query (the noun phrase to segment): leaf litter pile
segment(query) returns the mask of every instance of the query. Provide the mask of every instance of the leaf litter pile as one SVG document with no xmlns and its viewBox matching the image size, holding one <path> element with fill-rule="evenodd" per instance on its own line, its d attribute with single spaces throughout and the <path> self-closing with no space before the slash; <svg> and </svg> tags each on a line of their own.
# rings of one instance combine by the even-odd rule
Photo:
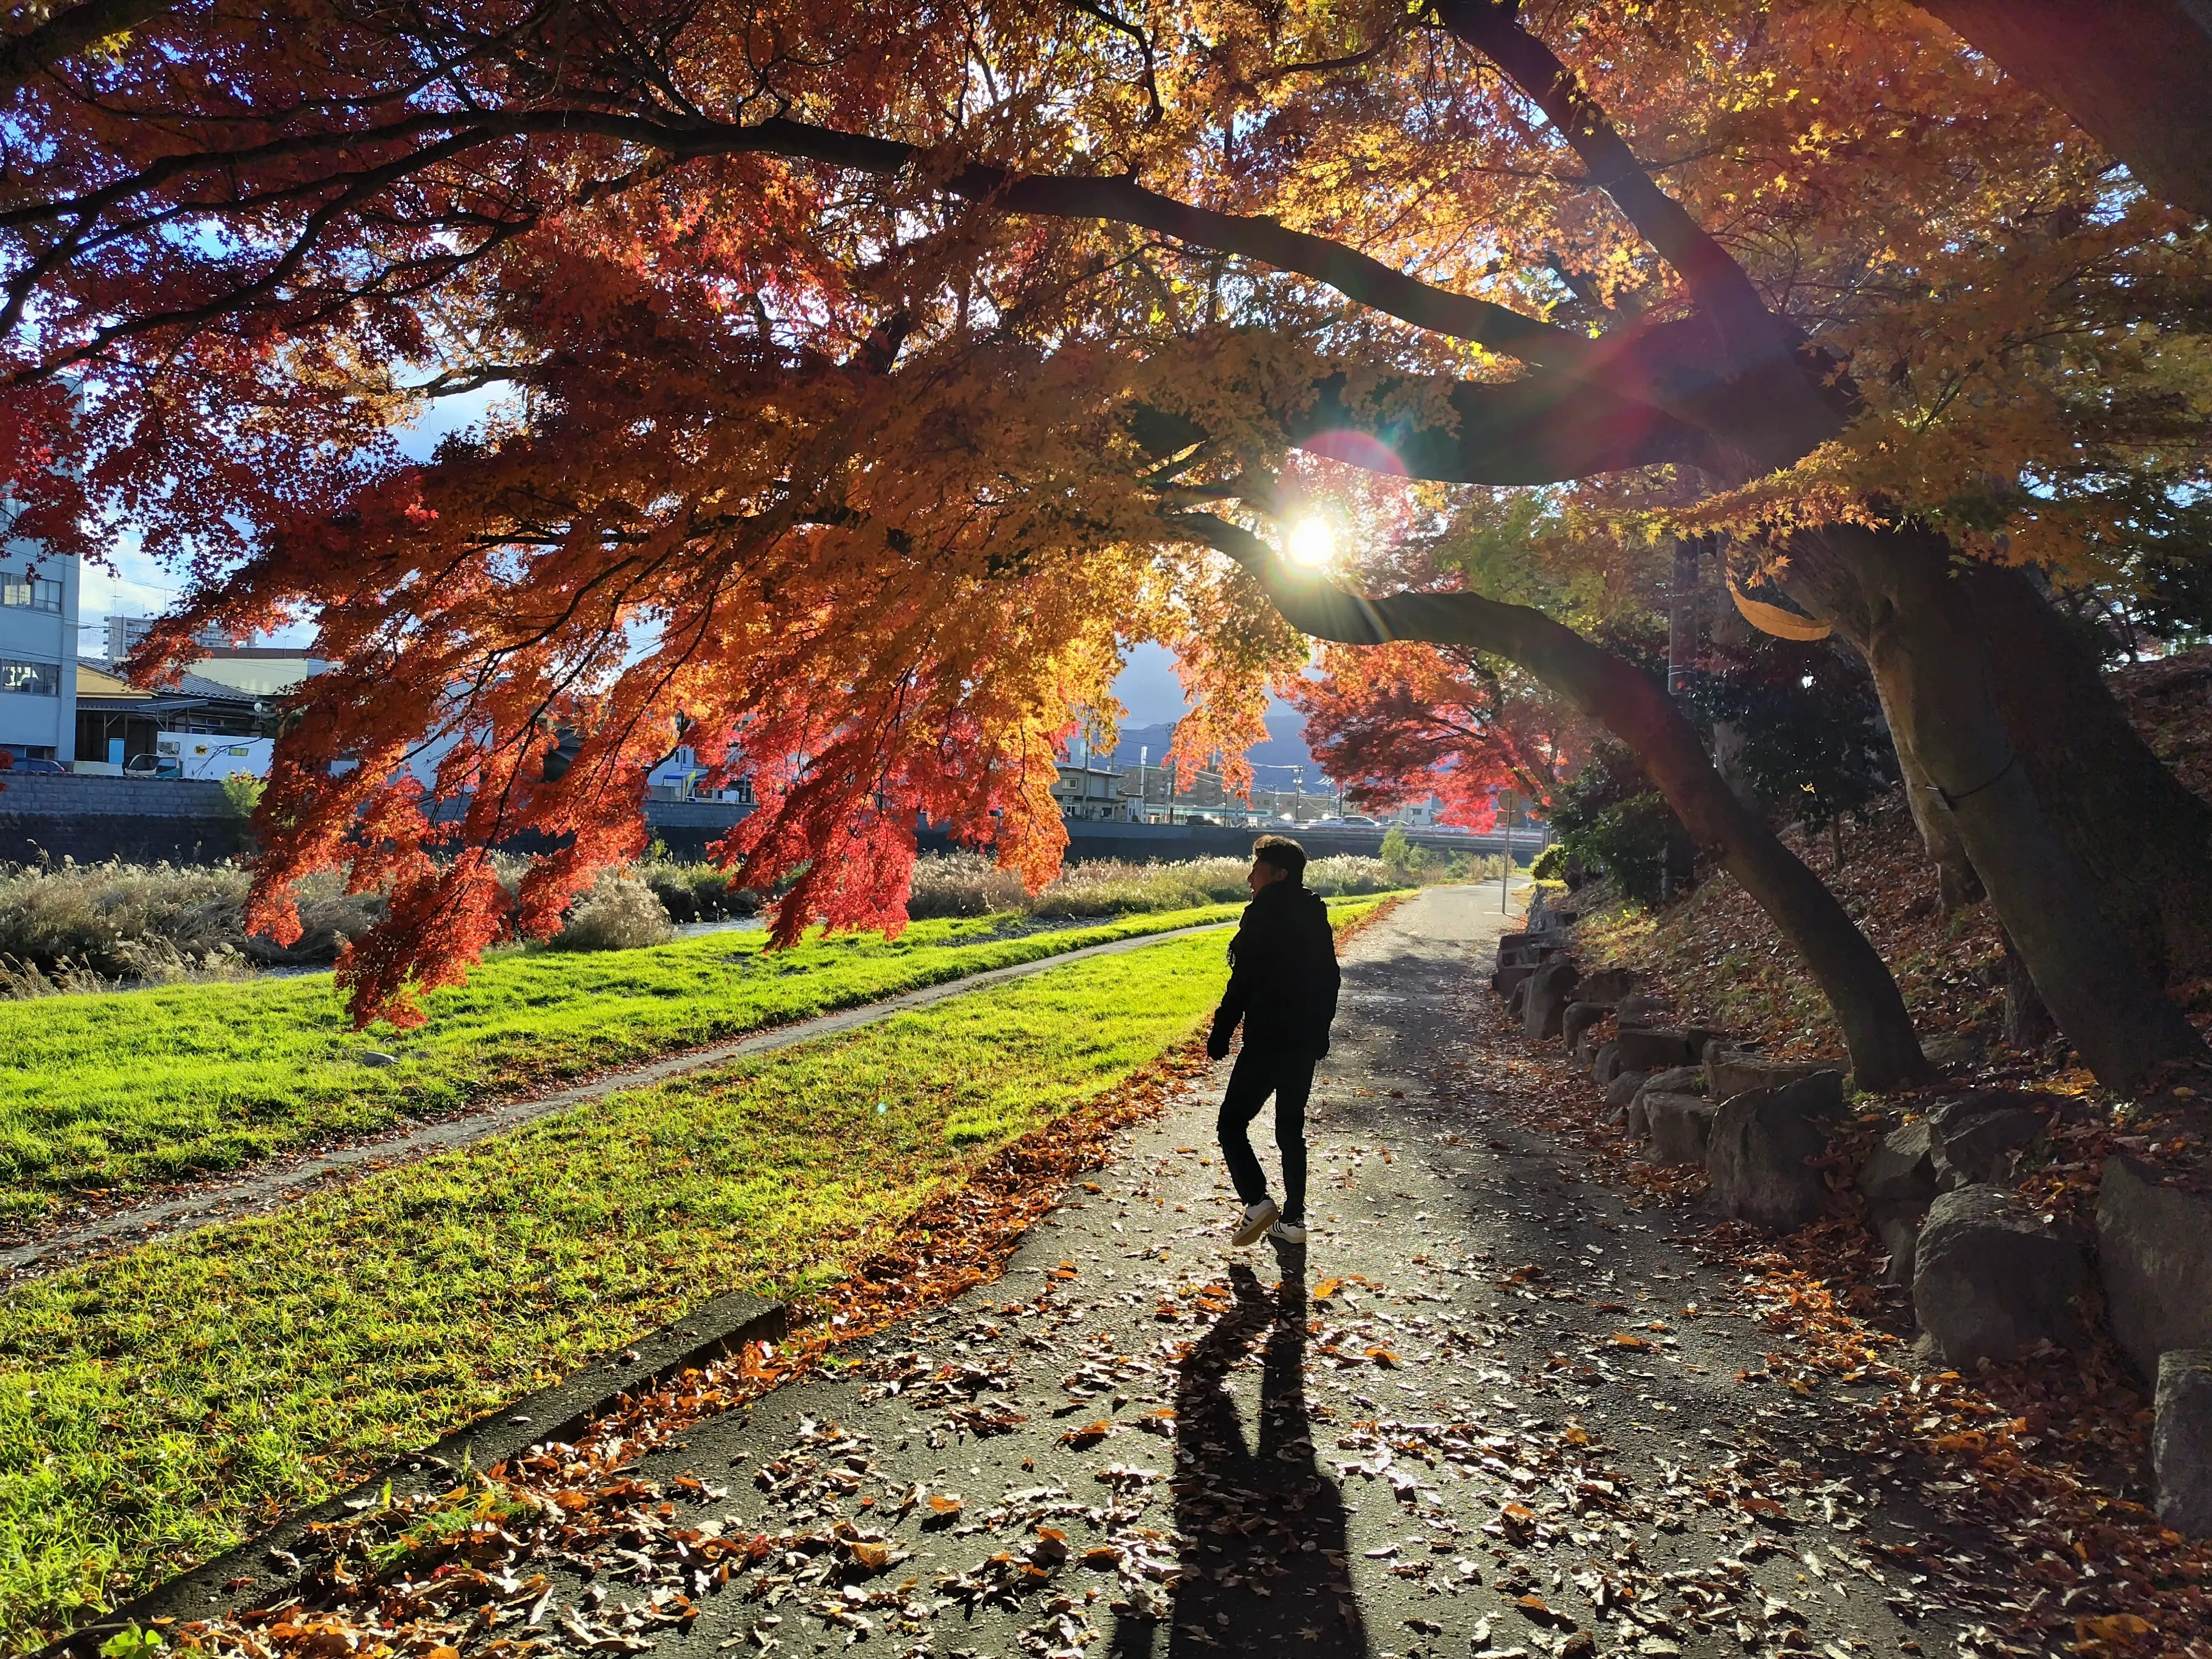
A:
<svg viewBox="0 0 2212 1659">
<path fill-rule="evenodd" d="M 1971 1085 L 2035 1088 L 2051 1107 L 2051 1158 L 2018 1183 L 2040 1210 L 2081 1225 L 2094 1220 L 2097 1172 L 2107 1155 L 2126 1152 L 2191 1184 L 2201 1184 L 2202 1133 L 2187 1091 L 2158 1107 L 2121 1105 L 2044 1055 L 1999 1053 L 1973 1077 L 1888 1097 L 1831 1152 L 1828 1212 L 1802 1231 L 1778 1241 L 1724 1222 L 1680 1241 L 1740 1279 L 1739 1297 L 1784 1346 L 1753 1382 L 1806 1392 L 1850 1387 L 1865 1430 L 1850 1454 L 1881 1486 L 1917 1501 L 1931 1536 L 1887 1559 L 1976 1615 L 1960 1645 L 1989 1654 L 2179 1655 L 2212 1659 L 2212 1544 L 2165 1529 L 2145 1501 L 2152 1410 L 2142 1385 L 2107 1339 L 2086 1352 L 2054 1351 L 1966 1376 L 1916 1364 L 1910 1298 L 1881 1285 L 1887 1256 L 1867 1228 L 1852 1178 L 1881 1131 Z M 1532 1042 L 1486 990 L 1468 994 L 1465 1014 L 1486 1054 L 1485 1085 L 1515 1121 L 1578 1145 L 1600 1175 L 1643 1203 L 1680 1206 L 1707 1190 L 1702 1167 L 1653 1168 L 1620 1127 L 1604 1121 L 1603 1091 L 1553 1042 Z M 1607 939 L 1679 997 L 1691 1019 L 1726 1008 L 1737 1030 L 1778 1054 L 1829 1047 L 1828 1033 L 1796 1020 L 1790 1000 L 1718 990 L 1759 950 L 1752 936 L 1772 932 L 1761 918 L 1726 920 L 1742 895 L 1717 881 L 1638 938 Z M 1988 1018 L 1990 975 L 1972 921 L 1948 943 L 1930 926 L 1910 952 L 1920 969 L 1899 976 L 1924 1025 L 1937 999 L 1936 1028 L 1971 1030 Z M 1867 855 L 1868 887 L 1904 891 L 1884 931 L 1845 896 L 1886 953 L 1899 948 L 1925 876 L 1901 858 L 1895 871 Z M 1769 1017 L 1746 1027 L 1741 1016 L 1764 1007 Z"/>
</svg>

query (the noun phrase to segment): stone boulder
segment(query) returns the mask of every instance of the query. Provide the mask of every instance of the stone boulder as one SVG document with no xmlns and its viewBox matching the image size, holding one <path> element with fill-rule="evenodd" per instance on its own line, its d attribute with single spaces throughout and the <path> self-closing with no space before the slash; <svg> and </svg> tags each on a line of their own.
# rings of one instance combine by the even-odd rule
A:
<svg viewBox="0 0 2212 1659">
<path fill-rule="evenodd" d="M 1604 1122 L 1618 1123 L 1623 1121 L 1636 1095 L 1644 1084 L 1645 1073 L 1623 1071 L 1606 1085 Z"/>
<path fill-rule="evenodd" d="M 1705 1079 L 1702 1068 L 1695 1066 L 1682 1066 L 1652 1074 L 1646 1085 L 1656 1091 L 1702 1094 L 1705 1090 Z"/>
<path fill-rule="evenodd" d="M 1824 1173 L 1808 1164 L 1826 1151 L 1830 1127 L 1841 1106 L 1841 1073 L 1831 1072 L 1812 1075 L 1784 1087 L 1747 1091 L 1707 1106 L 1713 1116 L 1705 1163 L 1716 1197 L 1724 1213 L 1771 1231 L 1787 1232 L 1803 1225 L 1820 1213 L 1826 1191 Z"/>
<path fill-rule="evenodd" d="M 1620 967 L 1610 967 L 1595 970 L 1585 975 L 1577 987 L 1577 994 L 1583 1000 L 1612 1008 L 1634 992 L 1640 977 L 1634 970 Z"/>
<path fill-rule="evenodd" d="M 1693 1059 L 1686 1036 L 1678 1030 L 1631 1027 L 1617 1030 L 1614 1039 L 1623 1068 L 1655 1072 L 1682 1066 Z"/>
<path fill-rule="evenodd" d="M 1507 1011 L 1509 1017 L 1518 1022 L 1524 1018 L 1530 981 L 1535 970 L 1532 969 L 1525 971 L 1515 970 L 1520 976 L 1508 988 Z"/>
<path fill-rule="evenodd" d="M 2019 1102 L 2044 1098 L 1995 1090 L 1979 1091 L 1947 1104 L 1929 1119 L 1932 1168 L 1940 1190 L 1975 1184 L 2009 1185 L 2022 1156 L 2045 1136 L 2050 1122 L 2045 1114 Z"/>
<path fill-rule="evenodd" d="M 1786 1087 L 1803 1079 L 1826 1072 L 1841 1070 L 1842 1061 L 1779 1062 L 1754 1053 L 1731 1048 L 1723 1042 L 1710 1042 L 1698 1051 L 1706 1075 L 1706 1093 L 1715 1100 L 1725 1100 L 1734 1095 L 1749 1091 Z"/>
<path fill-rule="evenodd" d="M 2146 1377 L 2156 1377 L 2161 1355 L 2174 1349 L 2212 1349 L 2212 1197 L 2161 1184 L 2158 1170 L 2131 1158 L 2108 1158 L 2101 1173 L 2097 1221 L 2099 1267 L 2111 1328 L 2119 1345 Z"/>
<path fill-rule="evenodd" d="M 1511 997 L 1536 970 L 1536 964 L 1515 963 L 1498 967 L 1491 976 L 1490 983 L 1493 993 Z"/>
<path fill-rule="evenodd" d="M 1911 1287 L 1919 1322 L 1936 1356 L 1951 1367 L 1969 1370 L 1986 1358 L 1997 1364 L 2012 1360 L 2045 1340 L 2059 1346 L 2079 1346 L 2088 1338 L 2081 1306 L 2089 1282 L 2082 1253 L 2074 1241 L 2047 1224 L 2015 1193 L 1994 1186 L 1972 1184 L 1936 1197 L 1919 1234 Z"/>
<path fill-rule="evenodd" d="M 1867 1202 L 1869 1225 L 1888 1249 L 1891 1262 L 1887 1281 L 1894 1284 L 1911 1283 L 1919 1229 L 1939 1190 L 1934 1164 L 1930 1123 L 1924 1120 L 1893 1129 L 1870 1152 L 1858 1176 L 1856 1186 Z"/>
<path fill-rule="evenodd" d="M 1986 1044 L 1980 1037 L 1969 1034 L 1945 1034 L 1923 1038 L 1922 1042 L 1923 1054 L 1929 1065 L 1944 1073 L 1972 1072 L 1983 1065 L 1987 1056 Z"/>
<path fill-rule="evenodd" d="M 1601 1085 L 1610 1085 L 1622 1073 L 1617 1040 L 1609 1040 L 1598 1046 L 1591 1064 L 1591 1076 L 1593 1080 Z"/>
<path fill-rule="evenodd" d="M 1559 1036 L 1565 1008 L 1573 999 L 1574 988 L 1580 976 L 1579 967 L 1569 957 L 1560 957 L 1547 963 L 1528 981 L 1522 1015 L 1522 1029 L 1528 1036 L 1539 1039 Z"/>
<path fill-rule="evenodd" d="M 1570 1051 L 1577 1053 L 1587 1033 L 1603 1024 L 1612 1014 L 1610 1004 L 1587 1000 L 1588 980 L 1584 981 L 1575 988 L 1578 1000 L 1567 1004 L 1561 1015 L 1561 1037 Z"/>
<path fill-rule="evenodd" d="M 1663 1022 L 1672 1012 L 1670 1006 L 1658 997 L 1640 994 L 1633 994 L 1623 996 L 1616 1005 L 1616 1023 L 1622 1029 L 1650 1025 Z"/>
<path fill-rule="evenodd" d="M 2162 1353 L 2157 1367 L 2153 1451 L 2159 1518 L 2165 1526 L 2188 1537 L 2212 1538 L 2212 1348 L 2175 1348 Z"/>
<path fill-rule="evenodd" d="M 1640 1110 L 1644 1121 L 1644 1139 L 1650 1162 L 1662 1168 L 1705 1163 L 1717 1108 L 1702 1095 L 1655 1091 L 1647 1086 L 1630 1108 L 1631 1123 Z"/>
</svg>

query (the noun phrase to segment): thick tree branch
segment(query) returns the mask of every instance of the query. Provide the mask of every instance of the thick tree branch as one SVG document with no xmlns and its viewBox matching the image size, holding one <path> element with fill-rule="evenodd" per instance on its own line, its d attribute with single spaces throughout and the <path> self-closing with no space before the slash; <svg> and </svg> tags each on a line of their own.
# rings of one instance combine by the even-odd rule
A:
<svg viewBox="0 0 2212 1659">
<path fill-rule="evenodd" d="M 1922 6 L 2006 70 L 2047 96 L 2131 170 L 2148 190 L 2201 216 L 2212 217 L 2212 11 L 2200 0 L 2101 0 L 2091 6 L 2075 0 L 1919 0 Z"/>
<path fill-rule="evenodd" d="M 1403 592 L 1374 599 L 1293 573 L 1252 532 L 1210 514 L 1166 515 L 1170 532 L 1228 554 L 1252 574 L 1287 622 L 1316 637 L 1359 645 L 1407 639 L 1471 647 L 1514 660 L 1623 742 L 1691 832 L 1734 875 L 1802 955 L 1838 1016 L 1862 1087 L 1885 1088 L 1928 1074 L 1904 1001 L 1885 964 L 1830 891 L 1781 843 L 1758 813 L 1741 801 L 1713 768 L 1697 732 L 1662 689 L 1635 666 L 1535 611 L 1465 592 Z"/>
<path fill-rule="evenodd" d="M 1133 225 L 1193 246 L 1249 258 L 1331 286 L 1354 301 L 1424 329 L 1449 335 L 1562 374 L 1606 382 L 1621 380 L 1613 348 L 1494 303 L 1431 285 L 1330 239 L 1286 228 L 1271 218 L 1227 214 L 1185 204 L 1122 178 L 1024 175 L 980 163 L 964 167 L 941 183 L 945 191 L 1012 212 L 1045 217 L 1097 219 Z M 743 125 L 597 109 L 542 108 L 526 111 L 464 111 L 416 113 L 369 129 L 289 136 L 251 147 L 173 155 L 81 197 L 15 208 L 0 223 L 27 224 L 100 213 L 138 194 L 200 173 L 220 176 L 276 161 L 349 150 L 376 154 L 388 146 L 422 143 L 422 167 L 453 151 L 503 137 L 597 137 L 648 149 L 678 160 L 758 153 L 889 178 L 926 159 L 919 145 L 777 118 Z M 412 171 L 405 156 L 386 159 L 373 173 L 387 181 Z M 232 204 L 210 201 L 203 210 L 219 216 Z M 340 173 L 331 185 L 343 190 L 353 179 Z"/>
<path fill-rule="evenodd" d="M 1493 0 L 1456 0 L 1440 10 L 1449 32 L 1489 58 L 1540 110 L 1583 162 L 1591 183 L 1604 190 L 1637 230 L 1679 275 L 1693 301 L 1717 332 L 1722 345 L 1737 441 L 1753 461 L 1767 467 L 1795 460 L 1842 428 L 1839 413 L 1798 364 L 1793 331 L 1770 309 L 1737 261 L 1648 174 L 1595 100 L 1547 45 L 1516 25 L 1517 5 Z"/>
<path fill-rule="evenodd" d="M 1507 382 L 1460 382 L 1449 395 L 1457 428 L 1382 420 L 1346 403 L 1345 376 L 1334 376 L 1316 383 L 1313 404 L 1283 418 L 1285 434 L 1299 447 L 1356 465 L 1386 468 L 1394 461 L 1409 476 L 1442 482 L 1508 485 L 1546 484 L 1659 464 L 1717 465 L 1713 445 L 1705 434 L 1652 408 L 1559 375 L 1534 374 Z M 1346 434 L 1376 441 L 1385 452 L 1377 455 L 1372 445 L 1344 441 Z"/>
</svg>

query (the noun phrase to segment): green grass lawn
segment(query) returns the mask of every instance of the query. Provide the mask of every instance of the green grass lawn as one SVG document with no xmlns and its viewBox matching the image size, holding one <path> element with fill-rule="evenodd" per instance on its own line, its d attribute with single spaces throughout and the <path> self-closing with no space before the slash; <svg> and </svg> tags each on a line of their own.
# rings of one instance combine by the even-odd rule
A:
<svg viewBox="0 0 2212 1659">
<path fill-rule="evenodd" d="M 1215 934 L 1076 963 L 836 1036 L 596 1103 L 301 1202 L 273 1218 L 231 1223 L 85 1266 L 0 1297 L 0 1650 L 40 1640 L 234 1542 L 283 1511 L 352 1484 L 390 1453 L 431 1440 L 726 1291 L 791 1292 L 833 1280 L 905 1214 L 994 1149 L 1123 1077 L 1195 1028 L 1224 984 L 1224 940 Z M 1364 899 L 1333 907 L 1340 922 L 1375 908 Z"/>
<path fill-rule="evenodd" d="M 1109 924 L 1001 939 L 992 937 L 1003 917 L 919 922 L 894 943 L 872 934 L 811 939 L 787 951 L 766 952 L 762 933 L 711 933 L 650 949 L 592 954 L 509 951 L 480 966 L 466 985 L 428 998 L 428 1025 L 410 1032 L 352 1030 L 328 975 L 0 1003 L 0 1222 L 35 1220 L 73 1191 L 125 1189 L 228 1170 L 335 1136 L 380 1130 L 407 1116 L 441 1115 L 481 1097 L 514 1096 L 567 1078 L 1094 943 L 1234 916 L 1233 905 L 1125 917 Z M 360 1056 L 374 1049 L 398 1054 L 399 1065 L 373 1069 Z"/>
</svg>

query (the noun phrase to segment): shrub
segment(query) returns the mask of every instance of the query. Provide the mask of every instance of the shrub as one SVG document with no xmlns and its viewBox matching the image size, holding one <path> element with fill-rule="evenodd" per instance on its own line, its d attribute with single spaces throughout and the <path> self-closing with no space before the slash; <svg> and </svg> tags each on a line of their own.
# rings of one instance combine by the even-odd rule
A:
<svg viewBox="0 0 2212 1659">
<path fill-rule="evenodd" d="M 1410 842 L 1405 835 L 1402 827 L 1394 824 L 1388 830 L 1379 848 L 1378 860 L 1401 885 L 1418 884 L 1427 860 L 1427 854 L 1424 849 Z"/>
<path fill-rule="evenodd" d="M 227 808 L 233 816 L 241 819 L 249 819 L 259 803 L 266 787 L 264 780 L 244 772 L 232 772 L 223 779 L 221 785 Z"/>
<path fill-rule="evenodd" d="M 1543 849 L 1529 865 L 1529 875 L 1536 880 L 1561 880 L 1565 878 L 1567 854 L 1564 845 L 1556 842 Z"/>
<path fill-rule="evenodd" d="M 574 904 L 560 932 L 547 943 L 548 949 L 590 951 L 626 950 L 667 943 L 677 936 L 667 910 L 647 884 L 633 874 L 608 872 L 601 873 L 591 891 Z"/>
<path fill-rule="evenodd" d="M 1019 877 L 995 866 L 988 858 L 971 851 L 919 857 L 915 865 L 907 914 L 914 920 L 981 915 L 1024 908 L 1026 898 Z"/>
<path fill-rule="evenodd" d="M 634 873 L 650 889 L 672 921 L 680 924 L 730 920 L 756 914 L 760 906 L 757 896 L 736 887 L 732 873 L 714 864 L 681 864 L 665 857 L 665 849 L 635 866 Z"/>
<path fill-rule="evenodd" d="M 1626 897 L 1648 905 L 1660 901 L 1670 857 L 1678 877 L 1686 879 L 1692 848 L 1686 830 L 1625 746 L 1607 741 L 1595 746 L 1589 763 L 1561 793 L 1552 817 L 1559 832 L 1559 845 L 1587 868 L 1601 868 Z"/>
</svg>

